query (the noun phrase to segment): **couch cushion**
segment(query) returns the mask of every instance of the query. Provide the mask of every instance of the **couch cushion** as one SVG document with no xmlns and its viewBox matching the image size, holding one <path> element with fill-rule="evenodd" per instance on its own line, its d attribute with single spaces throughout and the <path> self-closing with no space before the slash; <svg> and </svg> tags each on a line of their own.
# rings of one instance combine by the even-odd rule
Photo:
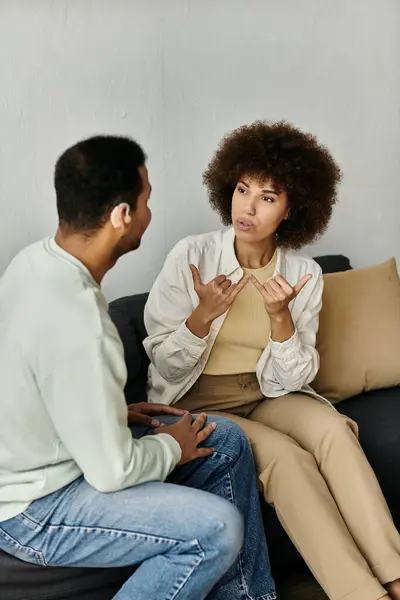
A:
<svg viewBox="0 0 400 600">
<path fill-rule="evenodd" d="M 382 390 L 376 390 L 351 398 L 337 405 L 337 409 L 356 421 L 359 426 L 360 442 L 377 476 L 396 523 L 400 526 L 400 387 Z"/>
<path fill-rule="evenodd" d="M 147 400 L 146 388 L 147 376 L 147 372 L 149 361 L 146 353 L 143 348 L 142 341 L 146 337 L 146 333 L 143 319 L 144 307 L 149 294 L 142 294 L 121 298 L 110 303 L 109 310 L 109 314 L 117 328 L 121 338 L 124 348 L 127 371 L 127 383 L 125 389 L 125 395 L 128 404 Z"/>
<path fill-rule="evenodd" d="M 318 392 L 335 402 L 348 398 L 366 391 L 400 385 L 400 282 L 397 272 L 395 260 L 391 259 L 383 264 L 363 269 L 325 275 L 325 284 L 317 343 L 317 348 L 320 354 L 321 367 L 313 386 Z"/>
<path fill-rule="evenodd" d="M 44 567 L 26 563 L 5 553 L 0 550 L 0 600 L 72 600 L 111 600 L 132 572 L 134 568 L 114 568 L 104 569 Z"/>
<path fill-rule="evenodd" d="M 313 258 L 320 266 L 324 274 L 327 273 L 343 272 L 351 269 L 350 262 L 348 258 L 342 255 L 326 255 L 322 256 Z"/>
</svg>

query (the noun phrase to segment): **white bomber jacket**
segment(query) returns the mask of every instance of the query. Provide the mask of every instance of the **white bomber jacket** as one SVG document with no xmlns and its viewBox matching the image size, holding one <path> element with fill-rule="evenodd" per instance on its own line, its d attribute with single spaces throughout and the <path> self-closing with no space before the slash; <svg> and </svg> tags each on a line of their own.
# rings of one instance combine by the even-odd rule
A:
<svg viewBox="0 0 400 600">
<path fill-rule="evenodd" d="M 150 402 L 159 402 L 170 405 L 178 401 L 192 386 L 204 370 L 210 352 L 227 313 L 219 317 L 213 322 L 209 335 L 202 340 L 190 332 L 185 322 L 200 302 L 194 288 L 190 267 L 191 263 L 198 267 L 202 280 L 206 283 L 222 273 L 236 283 L 243 277 L 243 271 L 239 264 L 234 251 L 234 230 L 232 228 L 195 236 L 191 236 L 179 242 L 170 253 L 150 293 L 145 309 L 145 325 L 149 336 L 144 341 L 144 347 L 150 359 L 148 398 Z M 275 275 L 279 273 L 293 286 L 306 274 L 313 274 L 311 279 L 289 306 L 295 327 L 295 333 L 290 339 L 282 343 L 270 340 L 258 362 L 256 372 L 262 393 L 267 397 L 278 397 L 290 392 L 305 392 L 328 404 L 327 400 L 317 394 L 309 385 L 314 380 L 319 368 L 319 356 L 315 346 L 322 300 L 323 280 L 320 266 L 312 259 L 278 247 Z"/>
</svg>

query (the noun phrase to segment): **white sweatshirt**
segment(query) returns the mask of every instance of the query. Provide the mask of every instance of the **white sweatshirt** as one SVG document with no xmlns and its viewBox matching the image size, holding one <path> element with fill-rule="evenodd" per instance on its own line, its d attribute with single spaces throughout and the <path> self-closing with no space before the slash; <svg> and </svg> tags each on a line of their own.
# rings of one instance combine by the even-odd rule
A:
<svg viewBox="0 0 400 600">
<path fill-rule="evenodd" d="M 53 239 L 48 239 L 24 249 L 11 263 L 0 281 L 0 522 L 22 513 L 31 502 L 68 484 L 83 474 L 88 483 L 101 492 L 115 491 L 147 481 L 164 480 L 181 458 L 181 450 L 175 439 L 166 434 L 148 436 L 138 440 L 133 439 L 127 423 L 127 409 L 123 392 L 126 380 L 126 370 L 122 345 L 118 333 L 109 316 L 107 303 L 99 287 L 83 264 L 61 249 Z"/>
<path fill-rule="evenodd" d="M 239 264 L 234 251 L 234 229 L 230 228 L 187 238 L 178 243 L 168 256 L 163 268 L 152 289 L 145 310 L 145 323 L 148 335 L 143 344 L 151 361 L 149 372 L 149 401 L 173 404 L 183 397 L 203 372 L 214 343 L 227 313 L 214 320 L 208 337 L 201 339 L 192 334 L 186 326 L 186 321 L 198 304 L 199 300 L 194 288 L 189 264 L 194 264 L 199 270 L 203 281 L 207 283 L 222 273 L 236 283 L 243 277 L 243 271 Z M 258 362 L 256 372 L 262 393 L 267 397 L 278 397 L 289 392 L 303 392 L 313 396 L 322 402 L 330 404 L 327 400 L 317 394 L 309 385 L 314 379 L 319 369 L 319 356 L 315 347 L 319 321 L 319 314 L 322 304 L 323 278 L 319 265 L 312 259 L 294 252 L 278 248 L 275 276 L 279 272 L 293 287 L 305 274 L 313 274 L 311 279 L 289 306 L 295 327 L 295 333 L 290 339 L 282 343 L 270 340 Z"/>
</svg>

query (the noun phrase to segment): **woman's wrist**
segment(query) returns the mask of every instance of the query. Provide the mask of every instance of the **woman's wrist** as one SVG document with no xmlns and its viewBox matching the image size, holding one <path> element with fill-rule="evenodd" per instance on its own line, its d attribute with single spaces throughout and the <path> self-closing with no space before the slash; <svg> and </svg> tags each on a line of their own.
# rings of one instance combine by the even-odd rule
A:
<svg viewBox="0 0 400 600">
<path fill-rule="evenodd" d="M 207 337 L 209 333 L 211 327 L 212 321 L 204 312 L 200 304 L 193 312 L 186 322 L 187 327 L 196 337 L 203 338 Z"/>
<path fill-rule="evenodd" d="M 270 315 L 269 314 L 271 323 L 273 322 L 279 325 L 280 324 L 290 322 L 292 321 L 290 310 L 287 308 L 283 310 Z"/>
<path fill-rule="evenodd" d="M 277 313 L 270 315 L 271 331 L 271 339 L 277 342 L 282 343 L 286 341 L 292 337 L 295 332 L 295 329 L 290 311 L 287 308 L 287 310 Z"/>
</svg>

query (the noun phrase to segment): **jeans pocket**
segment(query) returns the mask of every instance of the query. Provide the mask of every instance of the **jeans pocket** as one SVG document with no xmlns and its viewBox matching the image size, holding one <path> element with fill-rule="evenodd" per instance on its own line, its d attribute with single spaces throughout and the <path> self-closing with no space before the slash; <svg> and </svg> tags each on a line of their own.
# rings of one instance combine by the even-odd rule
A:
<svg viewBox="0 0 400 600">
<path fill-rule="evenodd" d="M 15 539 L 18 535 L 17 531 L 7 532 L 0 526 L 0 548 L 9 554 L 25 562 L 36 564 L 42 566 L 47 566 L 42 552 L 24 544 L 23 539 Z"/>
<path fill-rule="evenodd" d="M 82 476 L 72 482 L 50 494 L 33 501 L 25 510 L 25 511 L 16 517 L 15 518 L 20 520 L 23 524 L 25 526 L 36 532 L 48 523 L 49 518 L 57 508 L 60 503 L 64 502 L 74 493 L 75 489 L 79 486 L 83 479 Z"/>
</svg>

